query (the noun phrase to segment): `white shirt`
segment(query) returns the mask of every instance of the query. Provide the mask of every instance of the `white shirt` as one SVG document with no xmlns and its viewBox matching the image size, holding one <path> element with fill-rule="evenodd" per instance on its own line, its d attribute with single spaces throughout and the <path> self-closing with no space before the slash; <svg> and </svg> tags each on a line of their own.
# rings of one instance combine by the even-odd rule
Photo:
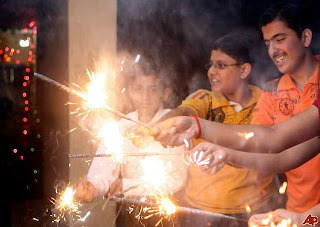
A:
<svg viewBox="0 0 320 227">
<path fill-rule="evenodd" d="M 123 191 L 133 186 L 143 183 L 142 178 L 144 173 L 141 168 L 140 161 L 144 159 L 160 159 L 162 163 L 166 166 L 170 173 L 173 172 L 168 179 L 170 184 L 166 185 L 165 191 L 170 194 L 180 190 L 185 183 L 186 179 L 187 168 L 181 159 L 181 155 L 160 155 L 162 156 L 142 157 L 126 157 L 125 162 L 122 166 L 121 171 L 123 182 Z M 97 190 L 97 194 L 95 196 L 105 195 L 114 181 L 118 179 L 120 169 L 118 164 L 117 166 L 111 158 L 98 157 L 94 158 L 88 173 L 87 179 L 94 185 Z M 123 153 L 145 153 L 149 152 L 164 153 L 182 153 L 183 149 L 183 146 L 175 148 L 163 148 L 161 144 L 157 142 L 152 143 L 151 145 L 143 149 L 138 149 L 130 140 L 125 140 L 123 146 Z M 154 188 L 147 187 L 141 184 L 140 186 L 125 193 L 125 195 L 144 196 L 152 195 Z M 135 123 L 122 118 L 118 123 L 121 132 L 123 133 L 130 127 L 136 125 Z M 153 118 L 150 123 L 156 122 L 158 120 L 164 115 L 170 111 L 169 109 L 159 109 Z M 98 146 L 97 154 L 105 154 L 106 148 L 103 142 Z M 137 111 L 128 114 L 127 116 L 134 120 L 139 121 Z M 153 171 L 151 167 L 149 171 Z"/>
</svg>

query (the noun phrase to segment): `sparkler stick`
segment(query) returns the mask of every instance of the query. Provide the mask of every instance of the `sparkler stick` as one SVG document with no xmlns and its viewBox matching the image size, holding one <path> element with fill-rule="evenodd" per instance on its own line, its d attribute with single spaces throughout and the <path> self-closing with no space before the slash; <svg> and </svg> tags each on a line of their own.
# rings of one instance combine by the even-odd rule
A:
<svg viewBox="0 0 320 227">
<path fill-rule="evenodd" d="M 147 152 L 149 153 L 124 153 L 123 155 L 124 157 L 147 156 L 153 156 L 170 155 L 181 155 L 181 153 L 151 153 Z M 115 155 L 113 154 L 74 154 L 76 155 L 69 154 L 69 158 L 84 158 L 101 157 L 111 157 Z"/>
<path fill-rule="evenodd" d="M 60 83 L 42 74 L 36 73 L 34 73 L 34 76 L 55 86 L 65 91 L 70 94 L 75 95 L 85 100 L 85 95 L 75 90 Z M 114 109 L 107 105 L 106 105 L 102 108 L 108 111 L 121 118 L 131 121 L 144 127 L 150 130 L 151 130 L 149 127 L 136 121 L 120 112 Z"/>
<path fill-rule="evenodd" d="M 247 222 L 247 220 L 237 218 L 229 216 L 223 214 L 215 213 L 209 211 L 196 209 L 187 207 L 177 206 L 176 207 L 176 211 L 179 212 L 184 213 L 201 215 L 205 216 L 209 216 L 218 218 L 222 218 L 240 221 Z M 142 206 L 155 207 L 159 206 L 159 204 L 140 200 L 131 198 L 121 198 L 114 196 L 110 197 L 110 200 L 113 201 L 120 203 L 127 202 L 127 203 L 131 203 Z"/>
</svg>

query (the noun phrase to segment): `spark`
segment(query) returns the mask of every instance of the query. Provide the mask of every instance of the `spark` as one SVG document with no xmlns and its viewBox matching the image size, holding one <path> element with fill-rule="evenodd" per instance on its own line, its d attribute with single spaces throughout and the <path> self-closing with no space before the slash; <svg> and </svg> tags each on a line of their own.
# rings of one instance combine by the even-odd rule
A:
<svg viewBox="0 0 320 227">
<path fill-rule="evenodd" d="M 91 213 L 89 210 L 87 213 L 83 218 L 77 220 L 84 222 L 86 219 Z"/>
<path fill-rule="evenodd" d="M 77 129 L 79 128 L 77 127 L 76 127 L 72 129 L 67 132 L 70 133 L 76 130 Z"/>
<path fill-rule="evenodd" d="M 237 133 L 240 137 L 243 137 L 247 140 L 254 136 L 254 133 L 253 132 L 245 133 L 239 133 L 241 132 Z"/>
<path fill-rule="evenodd" d="M 126 89 L 127 88 L 123 88 L 121 92 L 122 93 L 124 93 Z"/>
<path fill-rule="evenodd" d="M 284 183 L 280 186 L 279 191 L 280 194 L 284 194 L 286 190 L 287 186 L 287 182 L 282 182 Z"/>
<path fill-rule="evenodd" d="M 39 219 L 38 219 L 34 217 L 33 218 L 32 220 L 39 222 Z"/>
<path fill-rule="evenodd" d="M 246 134 L 245 135 L 245 139 L 247 139 L 247 140 L 255 135 L 253 134 L 255 133 L 251 132 Z"/>
<path fill-rule="evenodd" d="M 247 204 L 245 208 L 247 213 L 250 213 L 251 211 L 251 207 L 248 205 Z"/>
<path fill-rule="evenodd" d="M 135 62 L 136 64 L 138 62 L 140 58 L 140 54 L 139 53 L 136 57 Z"/>
<path fill-rule="evenodd" d="M 188 149 L 190 145 L 189 144 L 188 140 L 186 139 L 183 140 L 187 149 Z"/>
</svg>

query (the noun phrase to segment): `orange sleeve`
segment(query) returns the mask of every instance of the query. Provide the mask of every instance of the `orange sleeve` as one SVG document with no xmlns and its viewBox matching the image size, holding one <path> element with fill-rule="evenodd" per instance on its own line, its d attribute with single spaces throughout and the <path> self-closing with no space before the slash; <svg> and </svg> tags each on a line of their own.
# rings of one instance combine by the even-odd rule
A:
<svg viewBox="0 0 320 227">
<path fill-rule="evenodd" d="M 253 111 L 253 117 L 251 123 L 252 124 L 268 126 L 274 125 L 274 119 L 273 115 L 274 111 L 274 105 L 272 101 L 272 97 L 271 92 L 263 92 L 260 96 L 260 97 L 254 110 Z"/>
</svg>

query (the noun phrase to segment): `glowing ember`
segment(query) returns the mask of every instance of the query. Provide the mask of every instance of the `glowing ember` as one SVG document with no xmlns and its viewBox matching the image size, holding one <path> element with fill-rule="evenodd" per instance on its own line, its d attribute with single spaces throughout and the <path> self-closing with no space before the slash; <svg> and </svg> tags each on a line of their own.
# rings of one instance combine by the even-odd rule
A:
<svg viewBox="0 0 320 227">
<path fill-rule="evenodd" d="M 170 219 L 172 215 L 176 212 L 176 207 L 174 203 L 167 197 L 166 196 L 163 196 L 159 197 L 155 197 L 156 200 L 159 205 L 154 207 L 147 207 L 143 208 L 143 214 L 141 211 L 137 218 L 141 218 L 141 214 L 142 215 L 146 214 L 146 216 L 143 216 L 143 219 L 148 219 L 153 216 L 157 215 L 160 217 L 159 221 L 154 225 L 157 226 L 161 223 L 164 218 L 169 219 Z"/>
<path fill-rule="evenodd" d="M 163 213 L 167 215 L 171 215 L 176 212 L 176 207 L 170 199 L 166 198 L 162 198 L 160 203 L 159 208 Z"/>
<path fill-rule="evenodd" d="M 53 217 L 55 218 L 54 222 L 58 222 L 62 219 L 65 219 L 65 213 L 73 213 L 77 215 L 80 213 L 79 208 L 81 207 L 81 203 L 78 202 L 74 200 L 75 189 L 74 191 L 72 188 L 73 187 L 67 187 L 63 192 L 59 194 L 59 197 L 56 201 L 53 197 L 51 201 L 54 205 L 55 203 L 55 208 L 58 212 L 58 214 L 56 216 L 54 213 Z"/>
<path fill-rule="evenodd" d="M 106 79 L 107 79 L 106 75 L 101 73 L 96 75 L 92 72 L 87 71 L 89 76 L 91 80 L 87 88 L 87 93 L 82 95 L 84 95 L 85 104 L 89 109 L 102 108 L 106 105 L 106 101 L 108 97 L 107 94 L 106 83 Z"/>
<path fill-rule="evenodd" d="M 286 191 L 287 186 L 287 182 L 284 182 L 279 189 L 279 193 L 282 194 L 284 194 Z"/>
<path fill-rule="evenodd" d="M 75 202 L 74 199 L 75 189 L 74 191 L 71 187 L 67 187 L 65 191 L 62 194 L 60 198 L 57 203 L 59 211 L 60 210 L 66 210 L 70 209 L 72 211 L 77 211 L 79 207 L 79 203 Z"/>
</svg>

